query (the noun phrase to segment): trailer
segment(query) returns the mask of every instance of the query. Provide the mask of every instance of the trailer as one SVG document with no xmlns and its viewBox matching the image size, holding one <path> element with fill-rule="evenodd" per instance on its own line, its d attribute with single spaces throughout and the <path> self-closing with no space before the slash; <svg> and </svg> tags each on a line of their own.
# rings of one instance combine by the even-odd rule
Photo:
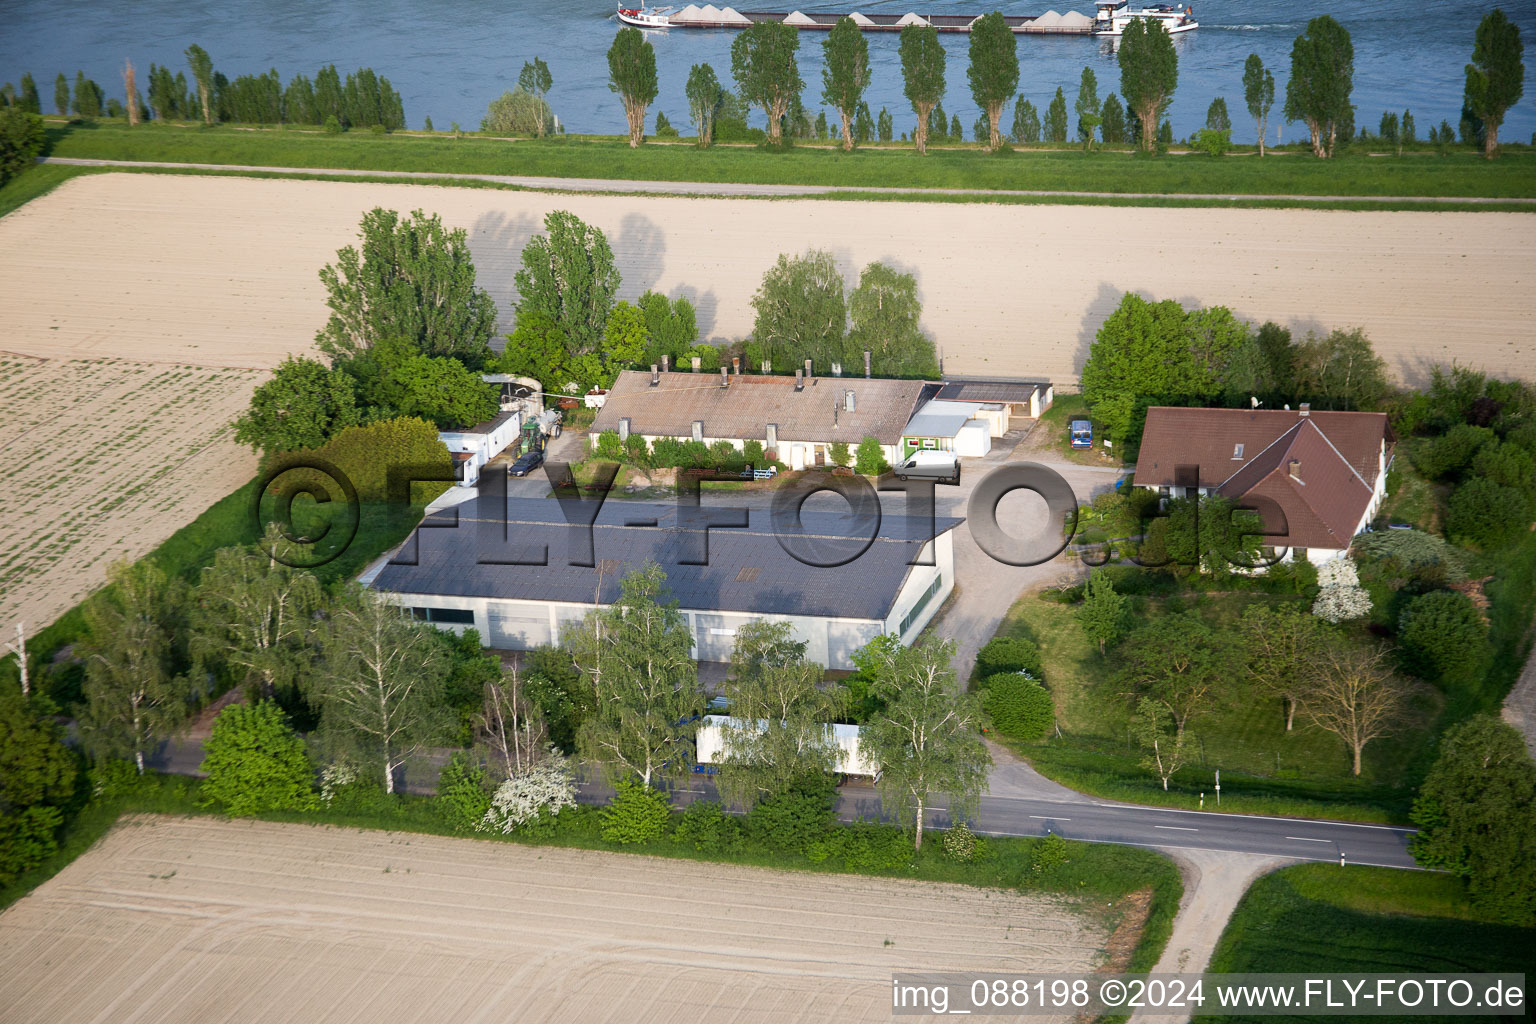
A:
<svg viewBox="0 0 1536 1024">
<path fill-rule="evenodd" d="M 742 728 L 741 720 L 729 716 L 707 715 L 700 720 L 695 739 L 696 748 L 695 757 L 699 774 L 716 774 L 725 756 L 725 728 Z M 825 725 L 837 749 L 835 771 L 842 776 L 878 779 L 880 773 L 879 766 L 865 757 L 859 749 L 860 726 L 835 723 Z M 760 730 L 766 727 L 766 721 L 757 720 L 754 725 Z"/>
</svg>

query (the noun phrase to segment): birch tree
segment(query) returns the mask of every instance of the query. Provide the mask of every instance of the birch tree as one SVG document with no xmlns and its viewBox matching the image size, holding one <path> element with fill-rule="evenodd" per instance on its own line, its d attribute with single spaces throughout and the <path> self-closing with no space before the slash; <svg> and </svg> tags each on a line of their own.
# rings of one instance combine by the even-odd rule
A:
<svg viewBox="0 0 1536 1024">
<path fill-rule="evenodd" d="M 378 766 L 386 793 L 395 793 L 394 773 L 423 744 L 431 740 L 442 724 L 441 693 L 447 669 L 446 659 L 429 626 L 413 623 L 401 609 L 372 591 L 358 587 L 348 592 L 333 606 L 326 628 L 320 633 L 320 664 L 309 684 L 309 700 L 321 710 L 321 734 L 332 749 L 350 751 Z"/>
<path fill-rule="evenodd" d="M 79 649 L 86 671 L 79 725 L 83 745 L 93 758 L 132 758 L 140 775 L 145 771 L 145 757 L 186 722 L 188 682 L 175 674 L 174 611 L 180 600 L 180 586 L 149 560 L 135 564 L 119 563 L 109 573 L 110 588 L 88 601 L 84 610 L 88 638 Z"/>
<path fill-rule="evenodd" d="M 1189 749 L 1185 733 L 1175 725 L 1175 721 L 1165 705 L 1150 698 L 1141 698 L 1131 725 L 1132 733 L 1143 747 L 1144 755 L 1141 763 L 1143 767 L 1157 775 L 1165 792 L 1173 775 L 1189 761 Z"/>
<path fill-rule="evenodd" d="M 696 129 L 698 147 L 707 147 L 712 144 L 715 120 L 723 99 L 723 91 L 715 72 L 709 63 L 692 65 L 685 87 L 685 93 L 689 103 L 690 116 Z"/>
<path fill-rule="evenodd" d="M 1286 732 L 1292 731 L 1298 705 L 1309 684 L 1311 669 L 1319 652 L 1329 636 L 1318 619 L 1294 607 L 1255 605 L 1244 611 L 1240 627 L 1246 653 L 1245 665 L 1249 678 L 1262 691 L 1279 698 L 1283 706 Z"/>
<path fill-rule="evenodd" d="M 1273 74 L 1265 68 L 1262 60 L 1257 53 L 1251 53 L 1246 59 L 1243 78 L 1244 91 L 1247 107 L 1257 126 L 1260 158 L 1264 156 L 1268 117 L 1274 101 L 1275 84 Z"/>
<path fill-rule="evenodd" d="M 947 797 L 951 817 L 957 821 L 973 813 L 986 786 L 991 757 L 979 733 L 986 721 L 978 695 L 961 692 L 951 664 L 955 649 L 954 641 L 925 637 L 911 648 L 902 647 L 880 661 L 871 691 L 887 704 L 863 725 L 860 738 L 861 755 L 881 766 L 879 786 L 883 808 L 914 829 L 914 850 L 921 850 L 925 813 L 939 794 Z"/>
<path fill-rule="evenodd" d="M 315 612 L 322 606 L 324 594 L 318 581 L 308 572 L 293 569 L 273 556 L 291 545 L 278 524 L 268 523 L 262 544 L 265 550 L 250 548 L 225 548 L 216 552 L 213 565 L 205 567 L 192 599 L 192 649 L 197 658 L 216 660 L 243 670 L 247 681 L 263 696 L 272 697 L 279 687 L 289 686 L 309 661 Z"/>
<path fill-rule="evenodd" d="M 549 738 L 543 715 L 524 695 L 520 674 L 514 670 L 484 684 L 483 705 L 474 722 L 477 744 L 484 752 L 493 778 L 505 780 L 525 773 L 550 753 Z"/>
<path fill-rule="evenodd" d="M 612 605 L 593 611 L 572 633 L 568 646 L 576 665 L 592 689 L 596 708 L 577 731 L 577 747 L 584 759 L 599 764 L 610 783 L 633 779 L 649 787 L 664 775 L 687 769 L 687 734 L 693 730 L 689 719 L 701 713 L 703 704 L 697 681 L 697 666 L 691 655 L 693 641 L 683 614 L 667 599 L 664 572 L 654 563 L 649 563 L 622 578 L 620 596 Z"/>
<path fill-rule="evenodd" d="M 198 94 L 205 124 L 212 124 L 212 105 L 213 70 L 211 58 L 205 50 L 194 43 L 185 52 Z"/>
</svg>

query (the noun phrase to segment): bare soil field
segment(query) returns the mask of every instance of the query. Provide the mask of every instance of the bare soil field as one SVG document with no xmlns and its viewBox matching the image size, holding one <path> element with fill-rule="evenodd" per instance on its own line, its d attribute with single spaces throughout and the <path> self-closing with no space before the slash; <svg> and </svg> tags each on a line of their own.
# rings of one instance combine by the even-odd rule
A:
<svg viewBox="0 0 1536 1024">
<path fill-rule="evenodd" d="M 327 314 L 317 270 L 355 236 L 359 216 L 373 205 L 438 212 L 447 224 L 468 229 L 481 283 L 497 301 L 504 328 L 510 328 L 520 250 L 550 209 L 568 209 L 606 230 L 620 265 L 626 299 L 650 289 L 694 299 L 705 338 L 740 339 L 752 328 L 751 296 L 777 255 L 816 246 L 831 249 L 852 286 L 859 268 L 877 258 L 916 274 L 925 306 L 924 322 L 951 373 L 1037 376 L 1073 383 L 1097 328 L 1126 290 L 1194 305 L 1222 304 L 1256 323 L 1271 319 L 1301 331 L 1363 326 L 1396 375 L 1414 383 L 1435 363 L 1459 362 L 1506 375 L 1536 376 L 1536 214 L 1138 208 L 568 195 L 407 185 L 103 173 L 80 177 L 0 220 L 0 274 L 9 294 L 0 308 L 0 348 L 41 355 L 111 356 L 271 368 L 287 353 L 307 350 Z"/>
<path fill-rule="evenodd" d="M 11 637 L 18 619 L 32 631 L 45 625 L 103 584 L 112 561 L 138 558 L 254 475 L 256 461 L 250 450 L 234 444 L 230 420 L 247 405 L 252 389 L 266 376 L 265 371 L 130 361 L 116 358 L 46 359 L 0 355 L 0 523 L 0 635 Z"/>
<path fill-rule="evenodd" d="M 1105 934 L 1060 904 L 1011 892 L 887 879 L 788 872 L 613 854 L 300 825 L 143 817 L 126 820 L 64 871 L 0 915 L 0 1003 L 15 1022 L 250 1022 L 529 1021 L 700 1022 L 888 1020 L 893 970 L 1065 971 L 1091 968 L 1101 957 Z"/>
</svg>

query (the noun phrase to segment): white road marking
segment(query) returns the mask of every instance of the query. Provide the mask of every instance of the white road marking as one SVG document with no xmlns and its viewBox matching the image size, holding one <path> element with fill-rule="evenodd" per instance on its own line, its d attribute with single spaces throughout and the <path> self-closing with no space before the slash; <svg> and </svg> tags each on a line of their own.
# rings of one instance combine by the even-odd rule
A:
<svg viewBox="0 0 1536 1024">
<path fill-rule="evenodd" d="M 1287 836 L 1286 839 L 1290 840 L 1299 841 L 1322 842 L 1326 843 L 1333 842 L 1333 840 L 1322 838 L 1298 837 L 1293 837 Z"/>
<path fill-rule="evenodd" d="M 1198 831 L 1198 828 L 1188 827 L 1169 826 L 1159 825 L 1152 826 L 1157 829 L 1189 831 Z"/>
<path fill-rule="evenodd" d="M 1030 818 L 1040 820 L 1063 821 L 1070 821 L 1073 819 L 1064 818 L 1053 816 L 1049 816 L 1029 815 Z"/>
</svg>

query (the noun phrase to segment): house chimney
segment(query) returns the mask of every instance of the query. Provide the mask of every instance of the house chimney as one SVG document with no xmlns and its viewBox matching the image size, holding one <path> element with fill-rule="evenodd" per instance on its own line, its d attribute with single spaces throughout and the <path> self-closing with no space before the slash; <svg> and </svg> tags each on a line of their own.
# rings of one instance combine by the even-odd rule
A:
<svg viewBox="0 0 1536 1024">
<path fill-rule="evenodd" d="M 1299 408 L 1301 417 L 1309 417 L 1310 413 L 1310 403 L 1300 403 Z"/>
<path fill-rule="evenodd" d="M 1301 476 L 1301 462 L 1295 459 L 1291 459 L 1288 465 L 1290 478 L 1300 483 L 1304 483 Z"/>
<path fill-rule="evenodd" d="M 659 372 L 656 364 L 651 364 L 651 387 L 657 387 L 659 384 Z"/>
<path fill-rule="evenodd" d="M 691 359 L 691 370 L 695 373 L 699 372 L 701 369 L 702 360 L 700 356 L 693 356 Z"/>
<path fill-rule="evenodd" d="M 765 375 L 771 374 L 772 370 L 772 365 L 770 360 L 765 359 L 761 363 L 760 372 Z"/>
<path fill-rule="evenodd" d="M 619 420 L 618 435 L 621 442 L 627 441 L 631 431 L 631 419 L 628 417 L 624 417 Z"/>
<path fill-rule="evenodd" d="M 831 364 L 832 374 L 835 377 L 840 377 L 842 372 L 842 367 L 840 362 L 834 362 Z"/>
<path fill-rule="evenodd" d="M 833 413 L 834 411 L 834 429 L 836 429 L 839 425 L 840 404 L 834 399 Z"/>
<path fill-rule="evenodd" d="M 803 391 L 804 387 L 804 371 L 798 369 L 796 370 L 795 391 L 798 392 Z"/>
<path fill-rule="evenodd" d="M 765 439 L 766 437 L 765 453 L 771 453 L 777 456 L 778 446 L 778 427 L 776 423 L 768 423 L 766 426 Z"/>
<path fill-rule="evenodd" d="M 670 356 L 664 353 L 661 357 L 661 368 L 662 372 L 669 372 Z"/>
<path fill-rule="evenodd" d="M 722 366 L 720 372 L 721 376 L 720 387 L 729 387 L 729 372 L 727 368 Z"/>
<path fill-rule="evenodd" d="M 863 353 L 864 363 L 865 375 L 866 379 L 871 377 L 871 351 L 866 349 Z"/>
<path fill-rule="evenodd" d="M 741 362 L 740 357 L 734 357 L 733 355 L 731 362 L 731 372 L 738 376 L 741 372 Z"/>
<path fill-rule="evenodd" d="M 808 378 L 812 376 L 812 360 L 807 358 L 804 362 L 804 368 L 805 376 Z"/>
<path fill-rule="evenodd" d="M 693 442 L 702 442 L 703 438 L 703 422 L 699 420 L 692 421 L 691 433 Z"/>
<path fill-rule="evenodd" d="M 856 401 L 855 392 L 850 389 L 845 391 L 845 410 L 851 413 L 856 411 Z"/>
</svg>

